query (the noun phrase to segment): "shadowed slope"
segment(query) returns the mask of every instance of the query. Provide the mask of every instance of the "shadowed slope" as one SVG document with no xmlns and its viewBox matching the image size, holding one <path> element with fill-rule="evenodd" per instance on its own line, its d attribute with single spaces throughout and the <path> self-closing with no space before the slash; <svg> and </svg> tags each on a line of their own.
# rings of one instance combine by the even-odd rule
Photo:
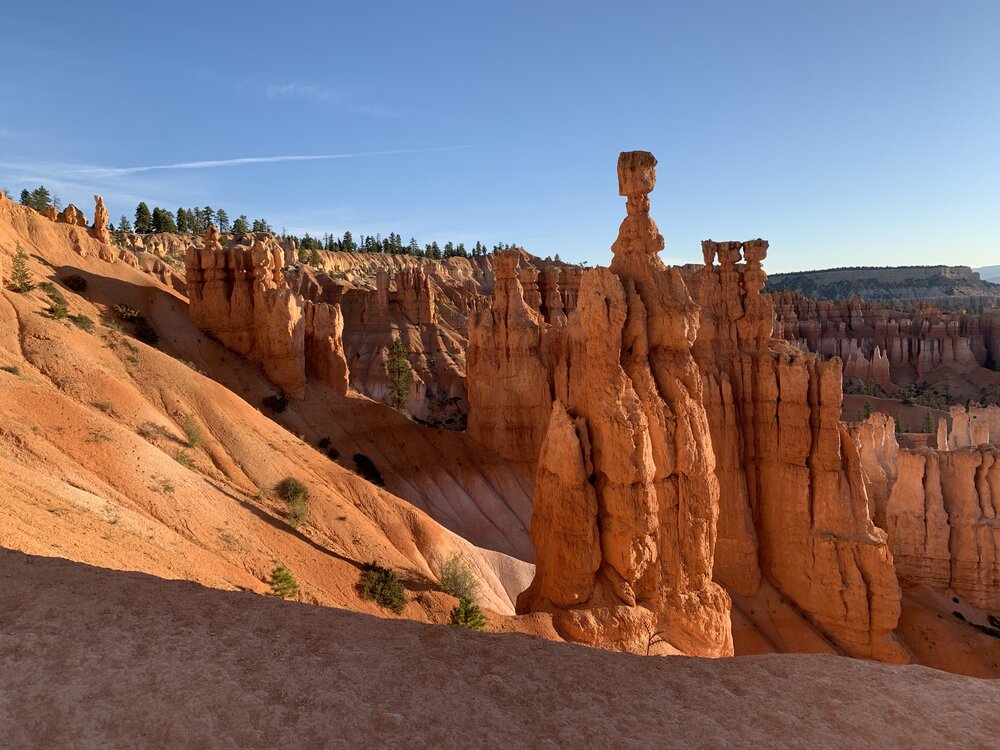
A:
<svg viewBox="0 0 1000 750">
<path fill-rule="evenodd" d="M 686 657 L 648 658 L 616 654 L 516 635 L 483 635 L 225 592 L 0 550 L 0 722 L 10 746 L 81 747 L 133 747 L 139 744 L 176 747 L 579 747 L 720 746 L 813 747 L 988 747 L 995 741 L 995 709 L 1000 701 L 1000 684 L 953 676 L 921 667 L 896 667 L 831 656 L 789 655 L 707 660 Z"/>
</svg>

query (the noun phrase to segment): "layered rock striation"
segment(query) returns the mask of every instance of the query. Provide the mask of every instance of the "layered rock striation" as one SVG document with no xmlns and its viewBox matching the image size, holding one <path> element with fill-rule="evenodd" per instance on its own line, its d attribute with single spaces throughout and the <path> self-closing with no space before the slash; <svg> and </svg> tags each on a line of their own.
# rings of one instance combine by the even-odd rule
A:
<svg viewBox="0 0 1000 750">
<path fill-rule="evenodd" d="M 996 371 L 1000 356 L 1000 337 L 995 335 L 997 313 L 944 312 L 933 302 L 918 302 L 911 311 L 894 309 L 881 303 L 866 303 L 858 297 L 842 302 L 812 299 L 790 291 L 774 293 L 775 311 L 775 336 L 825 358 L 836 356 L 844 360 L 844 379 L 875 383 L 891 395 L 897 387 L 921 382 L 935 384 L 955 398 L 1000 398 L 1000 372 Z"/>
</svg>

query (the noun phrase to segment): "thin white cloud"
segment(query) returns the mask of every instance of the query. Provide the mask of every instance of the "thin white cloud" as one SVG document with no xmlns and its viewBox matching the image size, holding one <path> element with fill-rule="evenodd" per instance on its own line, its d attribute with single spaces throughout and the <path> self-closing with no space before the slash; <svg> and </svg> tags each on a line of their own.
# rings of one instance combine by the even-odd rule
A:
<svg viewBox="0 0 1000 750">
<path fill-rule="evenodd" d="M 0 162 L 0 168 L 53 172 L 84 177 L 114 177 L 158 170 L 174 170 L 219 168 L 271 163 L 349 159 L 375 156 L 432 153 L 462 150 L 476 147 L 469 145 L 416 149 L 403 149 L 352 153 L 245 157 L 216 160 L 208 160 L 128 167 L 118 167 L 48 164 L 48 165 Z"/>
<path fill-rule="evenodd" d="M 317 84 L 301 82 L 290 82 L 279 84 L 268 84 L 264 89 L 265 96 L 270 99 L 286 99 L 291 98 L 304 99 L 323 104 L 328 104 L 352 113 L 372 116 L 396 118 L 403 117 L 400 113 L 382 105 L 376 104 L 357 103 L 341 93 Z"/>
</svg>

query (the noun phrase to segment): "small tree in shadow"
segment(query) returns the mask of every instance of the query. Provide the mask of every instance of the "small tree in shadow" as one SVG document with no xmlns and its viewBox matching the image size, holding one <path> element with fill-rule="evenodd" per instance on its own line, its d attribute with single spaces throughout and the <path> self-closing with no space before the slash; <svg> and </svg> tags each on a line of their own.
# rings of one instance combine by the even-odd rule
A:
<svg viewBox="0 0 1000 750">
<path fill-rule="evenodd" d="M 278 598 L 287 599 L 296 597 L 299 591 L 299 585 L 289 570 L 280 563 L 276 563 L 272 571 L 271 576 L 268 582 L 271 589 L 270 595 Z"/>
<path fill-rule="evenodd" d="M 450 624 L 455 627 L 479 631 L 485 630 L 486 619 L 479 607 L 470 597 L 461 597 L 458 603 L 452 610 L 450 614 Z"/>
</svg>

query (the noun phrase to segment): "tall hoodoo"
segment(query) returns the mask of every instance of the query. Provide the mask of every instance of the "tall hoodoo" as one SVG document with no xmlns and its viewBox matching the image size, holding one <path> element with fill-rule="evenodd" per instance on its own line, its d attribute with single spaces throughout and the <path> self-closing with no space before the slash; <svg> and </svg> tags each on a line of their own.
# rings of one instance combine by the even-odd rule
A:
<svg viewBox="0 0 1000 750">
<path fill-rule="evenodd" d="M 108 229 L 109 220 L 109 216 L 101 196 L 95 194 L 95 208 L 94 221 L 91 233 L 94 238 L 105 244 L 110 244 L 110 233 Z"/>
<path fill-rule="evenodd" d="M 551 611 L 556 628 L 568 639 L 635 653 L 683 653 L 713 656 L 732 654 L 728 595 L 711 580 L 719 495 L 700 374 L 690 352 L 698 326 L 697 311 L 676 269 L 667 269 L 657 256 L 664 242 L 649 214 L 648 193 L 654 188 L 656 159 L 645 151 L 621 154 L 618 167 L 620 193 L 627 197 L 627 215 L 614 246 L 612 269 L 596 269 L 583 273 L 576 309 L 566 326 L 564 350 L 553 355 L 555 401 L 539 459 L 531 534 L 536 550 L 536 578 L 518 600 L 518 612 Z"/>
</svg>

